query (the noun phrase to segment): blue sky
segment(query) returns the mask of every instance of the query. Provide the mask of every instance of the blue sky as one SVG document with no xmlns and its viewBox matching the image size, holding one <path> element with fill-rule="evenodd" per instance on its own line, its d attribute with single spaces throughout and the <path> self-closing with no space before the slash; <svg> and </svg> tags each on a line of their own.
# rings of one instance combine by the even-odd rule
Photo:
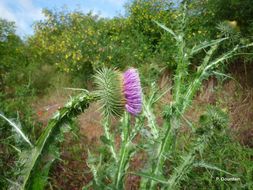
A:
<svg viewBox="0 0 253 190">
<path fill-rule="evenodd" d="M 72 0 L 0 0 L 0 17 L 6 19 L 10 21 L 15 21 L 17 28 L 17 33 L 21 36 L 29 35 L 33 33 L 32 27 L 32 23 L 35 21 L 41 20 L 44 18 L 42 12 L 41 12 L 43 8 L 55 9 L 60 9 L 66 6 L 70 10 L 79 9 L 86 13 L 91 10 L 95 13 L 99 13 L 102 17 L 110 17 L 116 16 L 120 14 L 124 14 L 124 5 L 128 0 Z"/>
</svg>

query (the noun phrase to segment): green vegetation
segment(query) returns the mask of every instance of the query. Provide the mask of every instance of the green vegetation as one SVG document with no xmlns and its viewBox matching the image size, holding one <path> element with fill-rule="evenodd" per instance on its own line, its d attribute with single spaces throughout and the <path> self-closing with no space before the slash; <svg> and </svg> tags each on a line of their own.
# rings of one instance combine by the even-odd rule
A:
<svg viewBox="0 0 253 190">
<path fill-rule="evenodd" d="M 85 14 L 79 11 L 70 12 L 66 10 L 44 10 L 45 20 L 35 23 L 33 35 L 23 39 L 15 34 L 15 24 L 0 18 L 0 185 L 2 189 L 161 189 L 253 189 L 252 145 L 244 139 L 252 137 L 236 133 L 241 130 L 252 133 L 252 107 L 252 78 L 248 77 L 253 71 L 252 67 L 253 43 L 253 8 L 251 0 L 195 0 L 183 1 L 177 4 L 163 0 L 148 1 L 144 0 L 134 0 L 125 5 L 127 15 L 110 19 L 102 18 L 92 13 Z M 122 72 L 131 67 L 135 67 L 139 71 L 142 87 L 142 112 L 135 117 L 124 110 L 126 101 L 122 95 L 121 76 Z M 60 93 L 72 90 L 70 101 L 58 110 L 50 120 L 48 115 L 43 121 L 40 107 L 43 100 Z M 74 165 L 77 171 L 63 169 L 63 173 L 72 177 L 73 181 L 80 178 L 79 184 L 63 186 L 61 180 L 59 166 L 66 167 L 73 159 L 86 165 Z M 234 129 L 235 114 L 237 109 L 241 112 L 245 112 L 245 122 L 236 121 L 240 129 Z M 229 92 L 229 98 L 219 93 L 230 82 L 238 86 Z M 81 131 L 92 122 L 100 122 L 101 133 L 98 127 L 93 126 L 92 131 Z M 208 99 L 204 104 L 200 103 L 201 94 L 216 96 L 214 100 Z M 233 76 L 232 64 L 238 69 L 244 72 Z M 90 108 L 94 114 L 80 124 L 81 117 L 88 116 Z M 242 99 L 243 107 L 233 107 L 240 98 Z M 64 154 L 70 154 L 71 159 L 63 159 Z M 210 93 L 208 86 L 212 82 L 213 86 Z M 79 143 L 71 147 L 73 142 Z M 96 129 L 99 134 L 93 134 Z"/>
</svg>

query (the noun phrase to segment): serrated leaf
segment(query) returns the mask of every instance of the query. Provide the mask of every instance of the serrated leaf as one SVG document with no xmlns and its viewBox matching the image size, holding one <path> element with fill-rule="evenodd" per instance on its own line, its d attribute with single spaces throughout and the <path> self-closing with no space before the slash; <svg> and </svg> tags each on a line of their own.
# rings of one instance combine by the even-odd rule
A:
<svg viewBox="0 0 253 190">
<path fill-rule="evenodd" d="M 32 148 L 33 146 L 32 144 L 29 140 L 27 136 L 26 138 L 26 136 L 18 126 L 12 121 L 6 117 L 2 114 L 0 112 L 0 117 L 1 117 L 6 121 L 10 124 L 8 125 L 11 125 L 15 130 L 23 139 L 24 141 L 28 143 Z"/>
<path fill-rule="evenodd" d="M 179 39 L 179 37 L 175 34 L 173 30 L 170 29 L 164 25 L 156 21 L 154 21 L 156 24 L 168 32 L 178 41 Z"/>
<path fill-rule="evenodd" d="M 220 169 L 220 168 L 210 164 L 208 164 L 204 162 L 197 162 L 199 163 L 194 163 L 193 166 L 196 167 L 202 167 L 208 169 L 219 171 L 232 176 L 236 176 L 235 175 L 224 170 Z"/>
<path fill-rule="evenodd" d="M 193 47 L 191 51 L 191 55 L 193 55 L 198 52 L 201 51 L 201 50 L 206 48 L 212 46 L 216 45 L 225 40 L 228 39 L 227 36 L 226 38 L 216 39 L 218 40 L 213 40 L 209 42 L 204 42 L 198 45 Z"/>
<path fill-rule="evenodd" d="M 159 176 L 155 176 L 152 174 L 145 173 L 141 172 L 131 172 L 131 174 L 132 174 L 146 178 L 150 179 L 156 182 L 158 182 L 164 184 L 168 184 L 168 183 L 164 177 Z"/>
</svg>

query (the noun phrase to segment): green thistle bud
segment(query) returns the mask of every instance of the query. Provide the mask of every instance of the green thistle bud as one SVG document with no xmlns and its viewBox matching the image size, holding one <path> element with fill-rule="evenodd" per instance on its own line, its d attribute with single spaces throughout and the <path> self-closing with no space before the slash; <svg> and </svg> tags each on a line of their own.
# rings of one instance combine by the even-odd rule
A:
<svg viewBox="0 0 253 190">
<path fill-rule="evenodd" d="M 96 94 L 98 96 L 102 111 L 103 110 L 103 115 L 109 115 L 120 116 L 124 112 L 125 100 L 123 92 L 122 81 L 122 75 L 118 70 L 107 68 L 103 68 L 99 70 L 98 70 L 95 76 L 95 83 L 97 87 Z"/>
</svg>

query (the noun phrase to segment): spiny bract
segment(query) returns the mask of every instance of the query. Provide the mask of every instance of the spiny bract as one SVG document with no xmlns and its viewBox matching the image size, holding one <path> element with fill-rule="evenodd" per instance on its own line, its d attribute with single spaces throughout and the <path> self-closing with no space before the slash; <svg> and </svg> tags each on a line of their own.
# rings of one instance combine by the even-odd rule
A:
<svg viewBox="0 0 253 190">
<path fill-rule="evenodd" d="M 96 93 L 99 99 L 99 101 L 102 107 L 100 108 L 103 110 L 103 114 L 108 115 L 112 115 L 119 116 L 123 113 L 124 109 L 125 102 L 124 95 L 122 89 L 122 78 L 121 74 L 118 70 L 107 68 L 103 68 L 99 70 L 98 70 L 95 75 L 95 83 L 97 87 Z"/>
</svg>

